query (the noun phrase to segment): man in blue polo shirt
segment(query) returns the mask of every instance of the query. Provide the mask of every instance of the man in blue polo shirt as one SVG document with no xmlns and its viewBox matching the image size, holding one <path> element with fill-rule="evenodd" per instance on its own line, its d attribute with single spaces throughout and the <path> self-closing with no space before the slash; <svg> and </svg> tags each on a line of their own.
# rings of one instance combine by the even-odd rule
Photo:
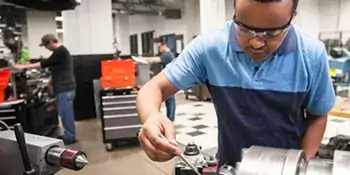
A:
<svg viewBox="0 0 350 175">
<path fill-rule="evenodd" d="M 328 69 L 327 55 L 324 45 L 295 26 L 291 22 L 296 13 L 298 0 L 236 0 L 235 5 L 236 10 L 232 22 L 228 22 L 223 28 L 202 33 L 194 41 L 190 43 L 177 59 L 167 66 L 165 70 L 142 88 L 139 93 L 137 100 L 137 104 L 139 115 L 143 123 L 139 136 L 140 143 L 147 155 L 154 161 L 167 161 L 181 152 L 176 146 L 174 128 L 171 122 L 158 112 L 162 101 L 180 89 L 187 89 L 197 83 L 206 83 L 210 88 L 218 119 L 218 140 L 220 165 L 227 163 L 234 165 L 241 157 L 241 149 L 256 145 L 285 148 L 303 149 L 308 159 L 312 158 L 316 153 L 323 136 L 327 122 L 327 114 L 334 105 L 335 97 Z M 159 134 L 163 134 L 170 140 L 171 144 L 159 138 Z"/>
</svg>

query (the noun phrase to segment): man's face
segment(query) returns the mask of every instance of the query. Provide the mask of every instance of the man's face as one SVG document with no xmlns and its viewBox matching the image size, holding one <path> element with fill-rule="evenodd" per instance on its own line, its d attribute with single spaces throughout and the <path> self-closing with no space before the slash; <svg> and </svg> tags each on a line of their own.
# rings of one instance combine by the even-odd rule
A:
<svg viewBox="0 0 350 175">
<path fill-rule="evenodd" d="M 52 42 L 49 42 L 46 46 L 45 44 L 45 48 L 51 51 L 52 51 L 56 48 L 54 48 L 55 46 L 54 42 L 50 41 Z"/>
<path fill-rule="evenodd" d="M 234 19 L 236 27 L 236 31 L 238 40 L 241 47 L 250 58 L 256 61 L 262 61 L 272 54 L 280 45 L 283 41 L 287 33 L 290 21 L 293 16 L 291 12 L 293 4 L 292 0 L 282 0 L 281 2 L 263 3 L 258 2 L 251 0 L 236 0 L 236 10 Z"/>
<path fill-rule="evenodd" d="M 166 45 L 159 42 L 158 43 L 158 48 L 161 53 L 166 52 L 167 45 L 166 47 Z"/>
</svg>

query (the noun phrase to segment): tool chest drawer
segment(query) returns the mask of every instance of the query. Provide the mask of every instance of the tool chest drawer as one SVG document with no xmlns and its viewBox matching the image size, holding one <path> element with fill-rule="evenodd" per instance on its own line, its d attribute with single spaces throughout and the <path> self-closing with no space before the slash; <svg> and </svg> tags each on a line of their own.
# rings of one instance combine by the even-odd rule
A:
<svg viewBox="0 0 350 175">
<path fill-rule="evenodd" d="M 117 102 L 103 102 L 102 105 L 104 108 L 109 108 L 124 107 L 128 107 L 135 106 L 136 102 L 136 100 L 129 100 L 131 101 Z"/>
<path fill-rule="evenodd" d="M 10 126 L 11 126 L 17 123 L 18 122 L 16 116 L 16 110 L 14 109 L 8 108 L 10 109 L 0 109 L 0 120 L 4 121 L 6 123 Z"/>
<path fill-rule="evenodd" d="M 104 128 L 105 135 L 105 139 L 109 140 L 116 139 L 133 138 L 135 138 L 137 133 L 141 127 L 141 125 L 133 125 L 131 126 L 113 127 L 108 127 Z"/>
<path fill-rule="evenodd" d="M 111 127 L 129 126 L 130 125 L 140 124 L 141 123 L 137 113 L 132 114 L 116 115 L 104 116 L 104 120 L 105 126 L 106 128 Z"/>
<path fill-rule="evenodd" d="M 128 114 L 132 114 L 137 113 L 137 111 L 136 106 L 131 106 L 129 107 L 120 107 L 104 108 L 103 106 L 103 116 L 118 115 Z"/>
<path fill-rule="evenodd" d="M 129 95 L 118 95 L 104 96 L 103 95 L 102 100 L 103 104 L 105 102 L 119 102 L 132 101 L 136 101 L 137 94 L 131 94 Z"/>
</svg>

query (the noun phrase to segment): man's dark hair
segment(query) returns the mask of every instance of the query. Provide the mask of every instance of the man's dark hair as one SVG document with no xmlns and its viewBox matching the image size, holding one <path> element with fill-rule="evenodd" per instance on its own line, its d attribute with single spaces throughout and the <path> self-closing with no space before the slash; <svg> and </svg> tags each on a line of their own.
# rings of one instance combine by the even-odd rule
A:
<svg viewBox="0 0 350 175">
<path fill-rule="evenodd" d="M 293 15 L 296 14 L 297 9 L 299 2 L 299 0 L 292 0 L 293 2 L 292 13 Z M 261 3 L 265 3 L 278 2 L 283 1 L 281 0 L 253 0 L 251 1 L 256 1 Z M 236 7 L 236 0 L 234 0 L 234 7 Z"/>
<path fill-rule="evenodd" d="M 157 38 L 155 42 L 158 43 L 162 44 L 163 45 L 167 45 L 167 41 L 165 37 L 160 37 L 158 38 Z"/>
</svg>

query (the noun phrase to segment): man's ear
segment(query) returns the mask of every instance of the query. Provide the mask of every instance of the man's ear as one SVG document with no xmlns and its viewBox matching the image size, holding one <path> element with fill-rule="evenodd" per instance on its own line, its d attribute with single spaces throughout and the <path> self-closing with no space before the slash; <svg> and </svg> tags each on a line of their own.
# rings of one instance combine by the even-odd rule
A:
<svg viewBox="0 0 350 175">
<path fill-rule="evenodd" d="M 293 18 L 295 18 L 297 16 L 298 12 L 297 11 L 293 13 Z"/>
</svg>

